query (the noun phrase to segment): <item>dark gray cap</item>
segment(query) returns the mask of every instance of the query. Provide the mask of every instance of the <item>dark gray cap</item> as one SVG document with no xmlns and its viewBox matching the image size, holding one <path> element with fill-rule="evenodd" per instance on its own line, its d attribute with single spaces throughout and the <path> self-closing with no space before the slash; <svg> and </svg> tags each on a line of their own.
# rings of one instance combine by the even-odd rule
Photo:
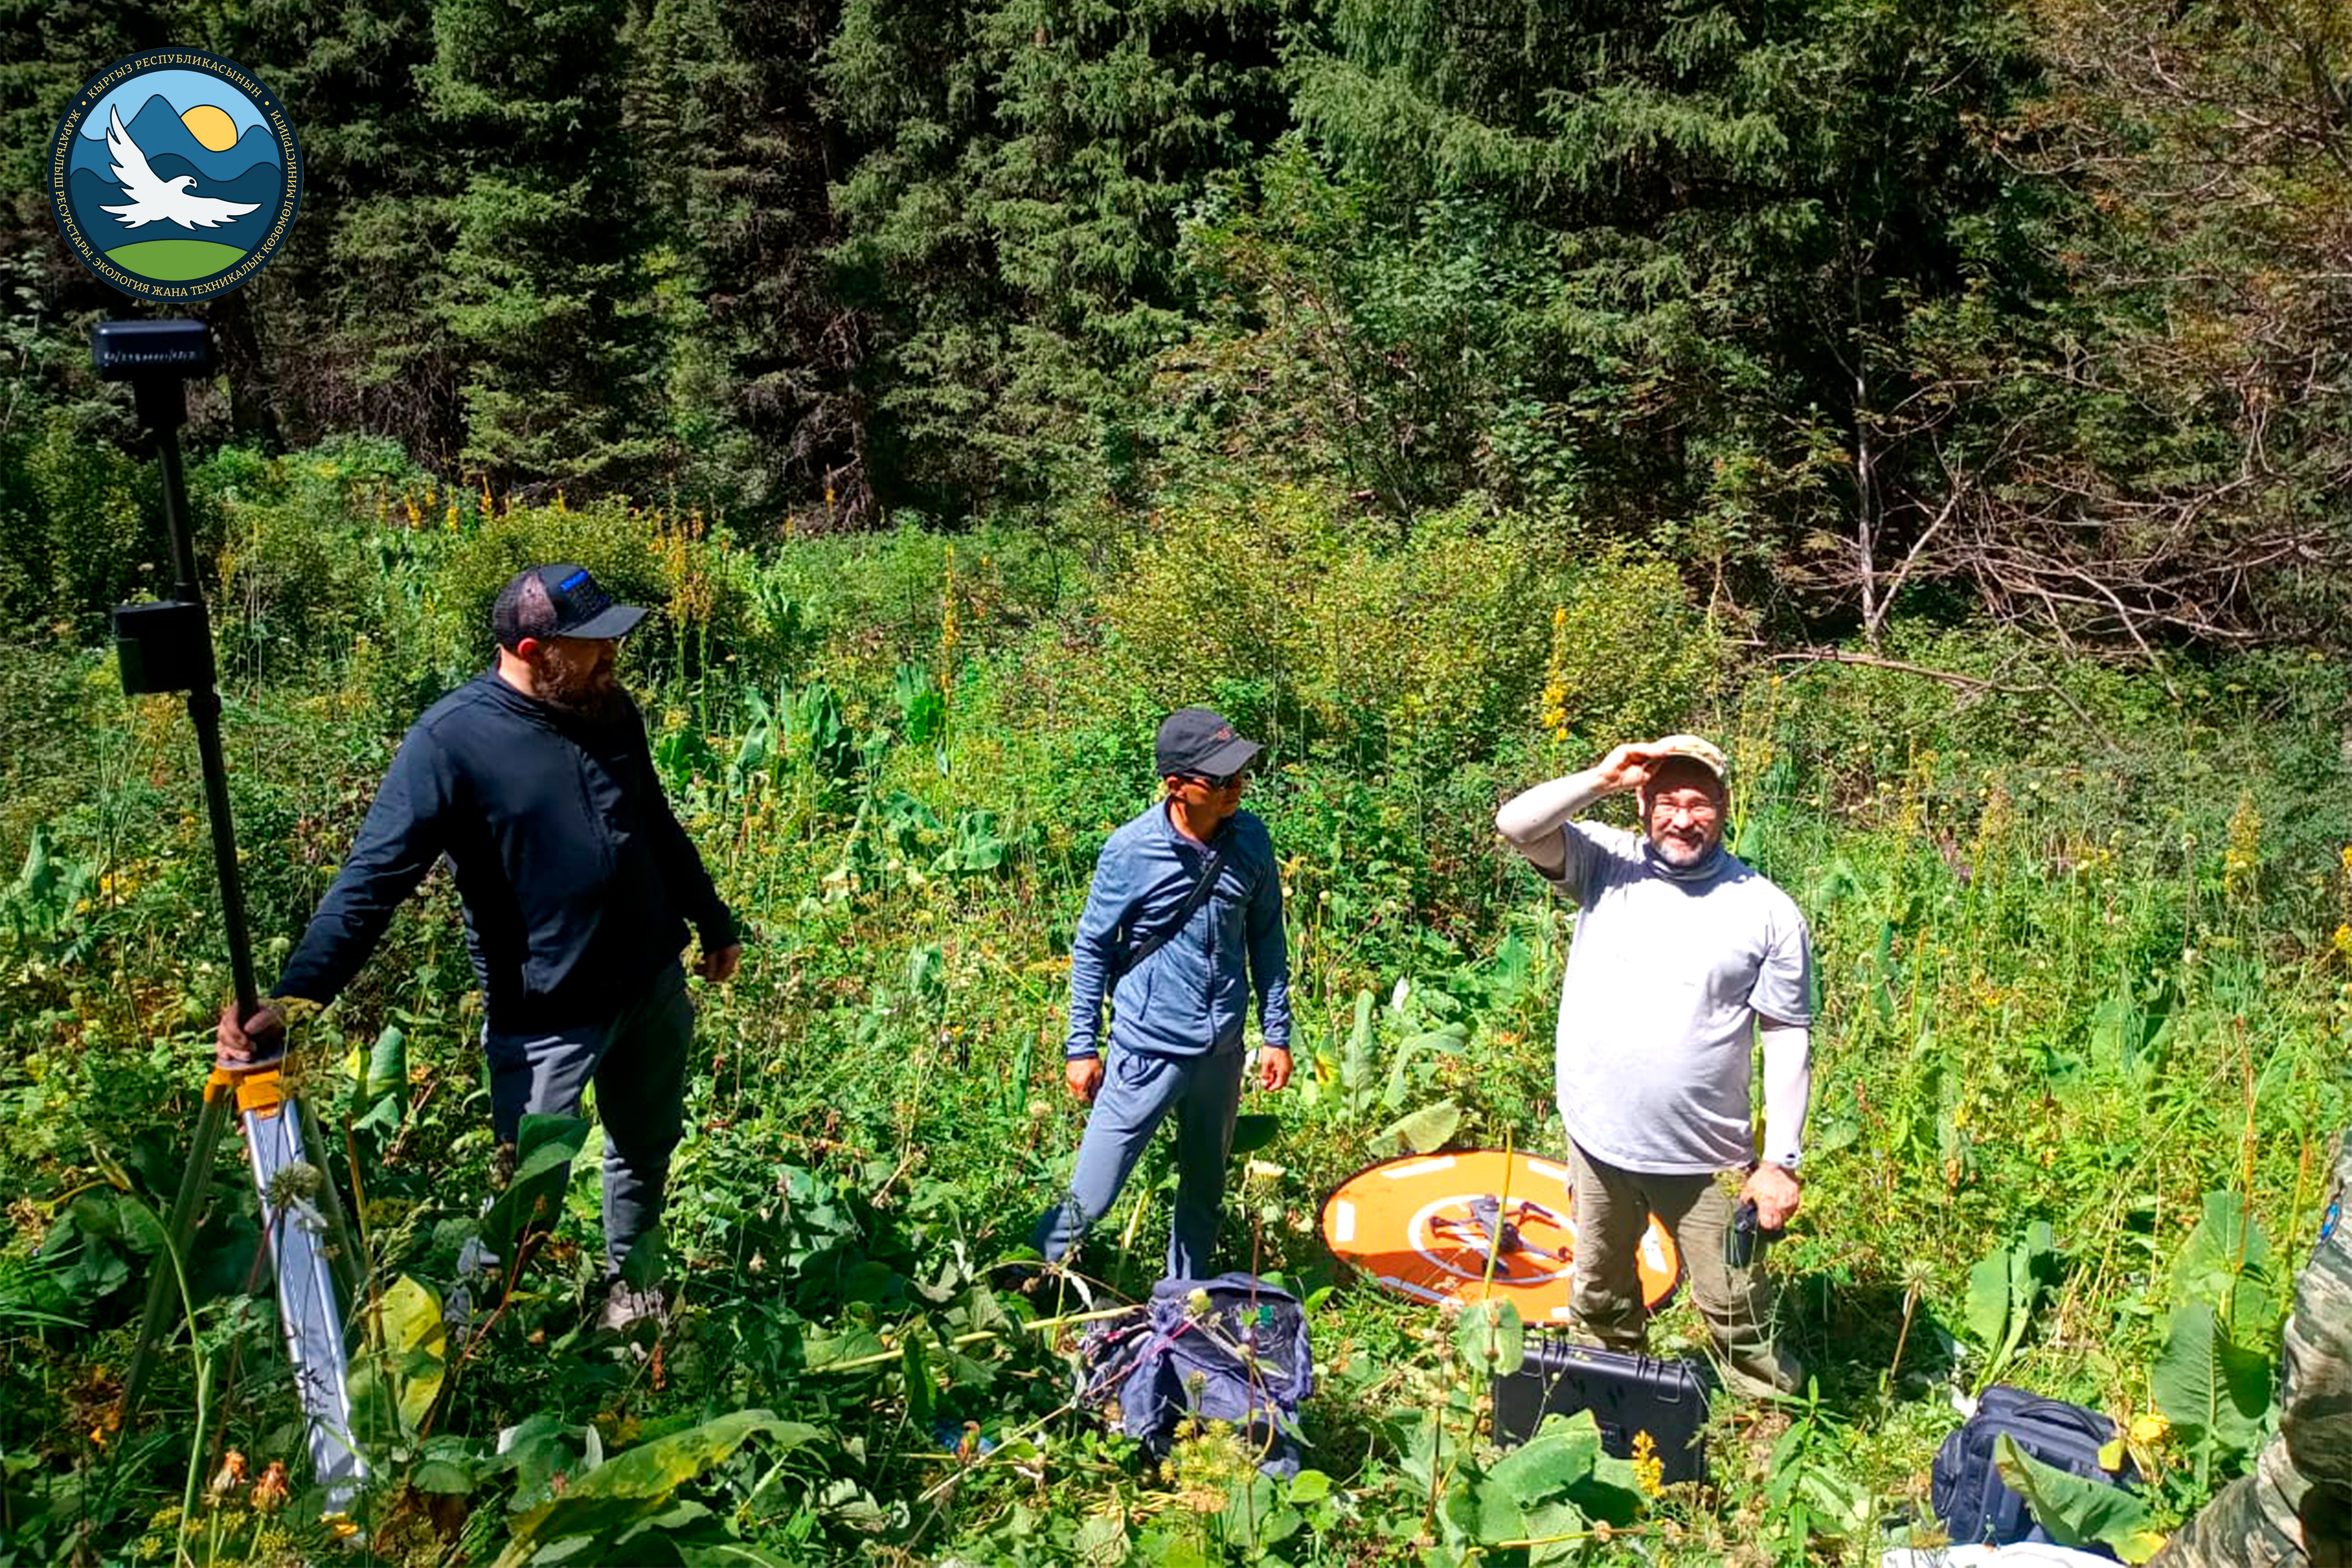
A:
<svg viewBox="0 0 2352 1568">
<path fill-rule="evenodd" d="M 493 630 L 499 646 L 513 650 L 526 638 L 544 639 L 559 637 L 595 639 L 618 638 L 633 629 L 648 612 L 643 607 L 615 603 L 585 568 L 572 563 L 530 568 L 511 578 L 499 594 L 493 611 Z"/>
<path fill-rule="evenodd" d="M 1158 775 L 1196 774 L 1207 777 L 1224 777 L 1242 772 L 1263 750 L 1259 744 L 1239 735 L 1230 722 L 1214 711 L 1201 708 L 1184 708 L 1172 712 L 1160 726 L 1155 743 L 1155 761 Z"/>
</svg>

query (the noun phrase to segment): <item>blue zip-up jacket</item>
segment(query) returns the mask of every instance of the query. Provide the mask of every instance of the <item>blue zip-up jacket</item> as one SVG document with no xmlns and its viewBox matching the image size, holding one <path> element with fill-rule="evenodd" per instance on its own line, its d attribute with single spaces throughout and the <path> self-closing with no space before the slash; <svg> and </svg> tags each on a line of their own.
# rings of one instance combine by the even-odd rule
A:
<svg viewBox="0 0 2352 1568">
<path fill-rule="evenodd" d="M 1237 811 L 1220 829 L 1214 844 L 1226 849 L 1216 889 L 1192 914 L 1184 929 L 1129 971 L 1126 954 L 1168 924 L 1197 885 L 1212 853 L 1176 829 L 1162 800 L 1116 830 L 1104 846 L 1072 947 L 1070 1024 L 1065 1056 L 1079 1058 L 1097 1055 L 1100 1017 L 1107 987 L 1113 1008 L 1111 1040 L 1119 1049 L 1188 1058 L 1240 1046 L 1253 982 L 1265 1045 L 1287 1049 L 1290 1033 L 1287 961 L 1279 873 L 1265 826 L 1247 811 Z"/>
<path fill-rule="evenodd" d="M 352 852 L 291 956 L 274 994 L 331 1003 L 373 952 L 394 910 L 445 854 L 451 863 L 489 1027 L 503 1033 L 575 1026 L 611 1017 L 678 958 L 691 921 L 708 952 L 735 942 L 735 923 L 664 795 L 634 703 L 601 721 L 568 713 L 519 692 L 491 669 L 435 703 L 411 727 L 363 822 Z"/>
</svg>

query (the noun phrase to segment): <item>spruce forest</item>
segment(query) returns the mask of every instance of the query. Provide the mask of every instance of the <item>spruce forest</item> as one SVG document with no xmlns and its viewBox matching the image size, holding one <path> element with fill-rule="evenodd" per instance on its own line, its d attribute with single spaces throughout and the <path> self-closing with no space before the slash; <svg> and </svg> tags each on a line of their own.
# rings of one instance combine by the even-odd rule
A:
<svg viewBox="0 0 2352 1568">
<path fill-rule="evenodd" d="M 2352 1099 L 2352 8 L 2330 0 L 0 0 L 0 1564 L 1325 1564 L 1860 1565 L 1941 1542 L 1929 1466 L 1971 1397 L 2007 1384 L 2103 1412 L 2137 1488 L 2038 1491 L 2045 1523 L 2139 1563 L 2251 1464 L 2277 1427 L 2282 1333 Z M 322 1132 L 308 1193 L 349 1213 L 351 1426 L 369 1479 L 339 1500 L 314 1480 L 254 1186 L 232 1133 L 182 1258 L 166 1237 L 230 985 L 195 741 L 180 699 L 124 693 L 108 612 L 173 588 L 158 468 L 126 389 L 92 374 L 91 324 L 150 314 L 79 265 L 51 215 L 47 161 L 65 105 L 110 61 L 171 45 L 234 59 L 283 100 L 303 155 L 301 216 L 253 281 L 203 306 L 219 367 L 189 385 L 185 489 L 215 640 L 248 929 L 266 986 L 305 931 L 411 722 L 489 661 L 492 598 L 526 564 L 575 561 L 651 616 L 622 647 L 662 788 L 746 935 L 740 973 L 693 985 L 698 1013 L 658 1258 L 671 1307 L 650 1337 L 600 1337 L 599 1119 L 533 1122 L 511 1187 L 493 1142 L 477 986 L 450 876 L 433 874 L 331 1007 L 295 1021 L 289 1070 Z M 1730 757 L 1727 838 L 1810 922 L 1817 987 L 1801 1208 L 1769 1256 L 1801 1395 L 1713 1403 L 1703 1482 L 1604 1449 L 1589 1416 L 1499 1442 L 1489 1388 L 1538 1346 L 1513 1311 L 1407 1300 L 1332 1256 L 1319 1217 L 1334 1185 L 1380 1157 L 1479 1147 L 1562 1156 L 1553 1041 L 1574 914 L 1496 834 L 1497 804 L 1638 739 L 1701 733 Z M 1272 836 L 1286 915 L 1296 1079 L 1244 1093 L 1218 1256 L 1302 1299 L 1315 1352 L 1296 1475 L 1265 1474 L 1244 1428 L 1194 1421 L 1157 1458 L 1073 1395 L 1093 1315 L 1006 1272 L 1069 1179 L 1086 1113 L 1063 1084 L 1072 944 L 1104 839 L 1155 800 L 1154 727 L 1196 703 L 1266 744 L 1244 798 Z M 1104 1311 L 1160 1278 L 1178 1175 L 1163 1132 L 1075 1262 Z M 536 1180 L 554 1233 L 473 1311 L 461 1261 Z M 140 1411 L 122 1420 L 123 1383 L 159 1269 L 172 1310 Z M 1705 1362 L 1709 1338 L 1685 1289 L 1650 1323 L 1652 1352 Z"/>
</svg>

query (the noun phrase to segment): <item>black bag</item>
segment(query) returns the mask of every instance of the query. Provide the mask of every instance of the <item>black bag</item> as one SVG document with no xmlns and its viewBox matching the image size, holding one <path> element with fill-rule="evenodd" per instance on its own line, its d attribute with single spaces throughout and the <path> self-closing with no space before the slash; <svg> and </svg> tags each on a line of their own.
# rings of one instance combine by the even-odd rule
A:
<svg viewBox="0 0 2352 1568">
<path fill-rule="evenodd" d="M 1955 1544 L 2051 1542 L 2021 1498 L 2002 1481 L 1993 1462 L 1996 1439 L 2006 1435 L 2031 1457 L 2075 1477 L 2122 1485 L 2138 1479 L 2127 1458 L 2121 1477 L 2101 1467 L 2098 1450 L 2118 1436 L 2114 1422 L 2101 1413 L 2066 1402 L 2041 1397 L 2006 1384 L 1986 1389 L 1971 1417 L 1945 1439 L 1932 1466 L 1931 1501 L 1936 1515 Z M 2112 1557 L 2103 1547 L 2088 1544 L 2077 1549 Z"/>
<path fill-rule="evenodd" d="M 1525 1359 L 1517 1372 L 1494 1380 L 1494 1431 L 1498 1445 L 1513 1446 L 1529 1439 L 1546 1415 L 1592 1410 L 1606 1454 L 1630 1459 L 1636 1433 L 1649 1433 L 1664 1482 L 1704 1480 L 1706 1474 L 1702 1432 L 1707 1415 L 1709 1384 L 1703 1368 L 1689 1363 L 1614 1352 L 1531 1331 L 1526 1337 Z"/>
<path fill-rule="evenodd" d="M 1230 1272 L 1207 1281 L 1164 1279 L 1156 1286 L 1148 1306 L 1090 1329 L 1080 1347 L 1083 1369 L 1078 1403 L 1097 1408 L 1116 1404 L 1118 1424 L 1156 1458 L 1166 1458 L 1180 1425 L 1187 1416 L 1234 1424 L 1260 1457 L 1260 1469 L 1280 1478 L 1294 1476 L 1301 1467 L 1296 1416 L 1313 1386 L 1313 1363 L 1304 1307 L 1295 1296 L 1252 1275 Z"/>
</svg>

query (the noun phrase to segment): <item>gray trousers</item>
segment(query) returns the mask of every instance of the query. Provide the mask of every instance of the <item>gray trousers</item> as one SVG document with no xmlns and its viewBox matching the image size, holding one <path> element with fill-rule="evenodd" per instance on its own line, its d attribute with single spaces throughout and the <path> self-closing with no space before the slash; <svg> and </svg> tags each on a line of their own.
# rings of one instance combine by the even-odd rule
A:
<svg viewBox="0 0 2352 1568">
<path fill-rule="evenodd" d="M 659 1224 L 670 1158 L 682 1135 L 682 1102 L 695 1009 L 680 966 L 672 963 L 633 1001 L 606 1021 L 541 1034 L 484 1033 L 496 1138 L 511 1145 L 524 1113 L 577 1116 L 587 1083 L 594 1081 L 605 1143 L 603 1177 L 606 1271 L 615 1275 L 635 1242 Z"/>
<path fill-rule="evenodd" d="M 1593 1158 L 1571 1142 L 1575 1239 L 1571 1307 L 1579 1323 L 1608 1348 L 1638 1352 L 1645 1345 L 1646 1316 L 1635 1266 L 1635 1252 L 1654 1214 L 1673 1239 L 1697 1307 L 1727 1368 L 1727 1379 L 1739 1393 L 1797 1392 L 1804 1386 L 1801 1365 L 1773 1339 L 1774 1295 L 1762 1262 L 1769 1242 L 1760 1235 L 1748 1266 L 1734 1268 L 1727 1260 L 1726 1243 L 1737 1205 L 1735 1194 L 1717 1174 L 1660 1174 L 1625 1171 Z"/>
<path fill-rule="evenodd" d="M 1176 1158 L 1179 1178 L 1167 1264 L 1169 1279 L 1210 1279 L 1227 1162 L 1239 1100 L 1245 1053 L 1238 1042 L 1202 1057 L 1172 1058 L 1135 1051 L 1114 1051 L 1087 1123 L 1070 1187 L 1062 1203 L 1042 1215 L 1033 1236 L 1034 1247 L 1047 1260 L 1060 1260 L 1110 1208 L 1160 1123 L 1172 1111 L 1176 1119 Z"/>
</svg>

